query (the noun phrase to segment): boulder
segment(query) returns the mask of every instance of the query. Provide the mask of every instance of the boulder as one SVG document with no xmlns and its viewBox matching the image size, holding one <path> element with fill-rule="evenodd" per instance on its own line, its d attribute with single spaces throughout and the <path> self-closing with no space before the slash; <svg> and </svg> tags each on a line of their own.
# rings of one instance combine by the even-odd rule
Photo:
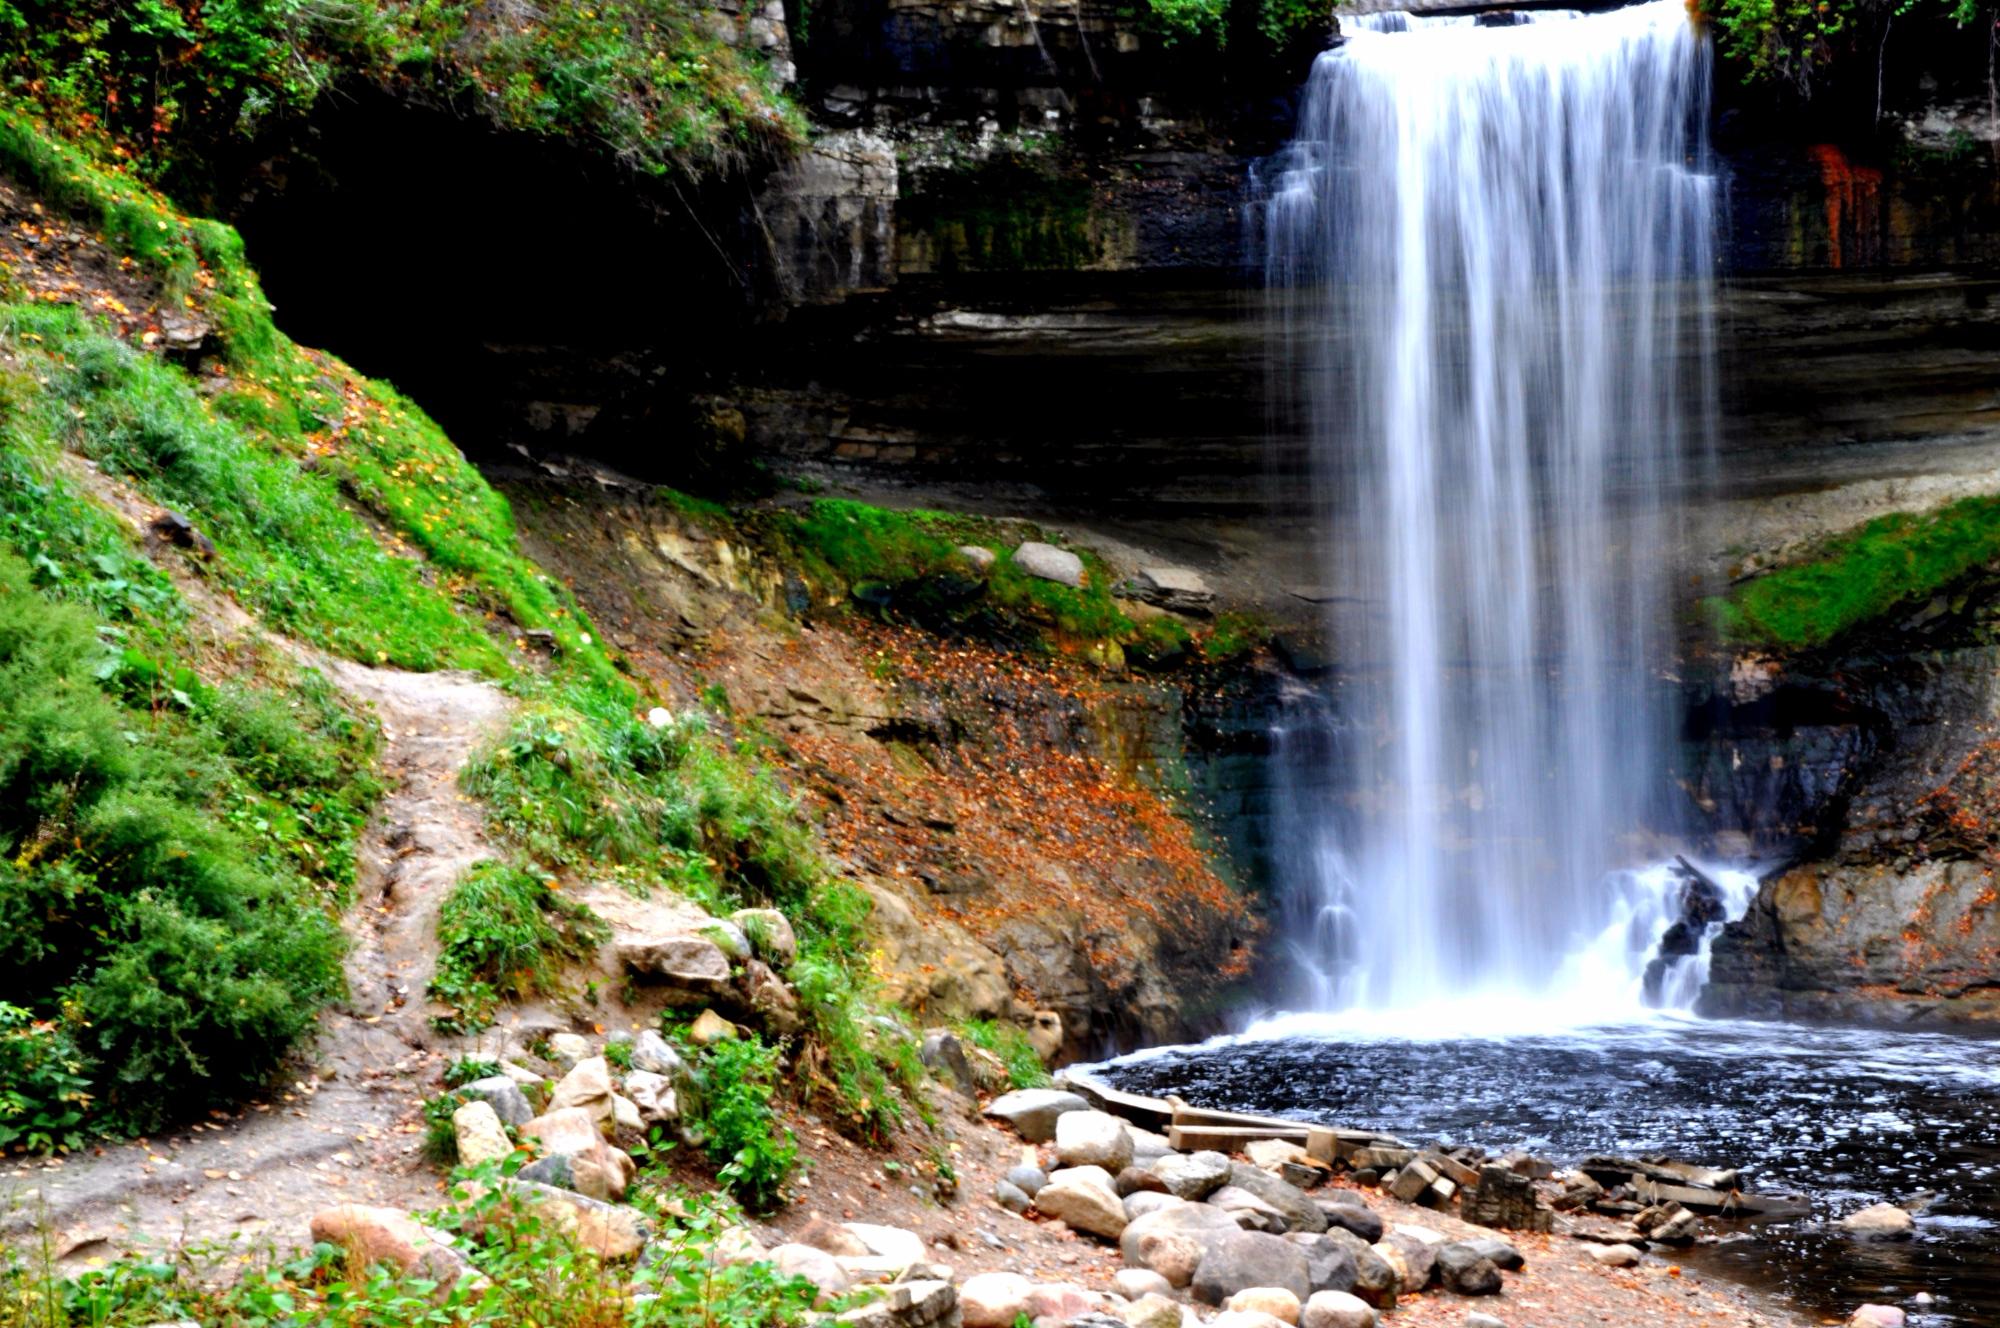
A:
<svg viewBox="0 0 2000 1328">
<path fill-rule="evenodd" d="M 796 992 L 778 976 L 774 970 L 760 960 L 752 959 L 746 962 L 742 985 L 746 1004 L 758 1017 L 765 1029 L 776 1035 L 784 1036 L 797 1032 L 803 1027 Z"/>
<path fill-rule="evenodd" d="M 526 1181 L 518 1177 L 500 1184 L 504 1208 L 527 1207 L 565 1234 L 580 1247 L 612 1262 L 638 1257 L 651 1233 L 645 1218 L 636 1208 L 591 1198 L 565 1190 Z"/>
<path fill-rule="evenodd" d="M 534 1116 L 534 1111 L 521 1087 L 504 1074 L 477 1079 L 466 1084 L 459 1090 L 465 1097 L 485 1102 L 490 1106 L 503 1124 L 518 1128 Z"/>
<path fill-rule="evenodd" d="M 360 1263 L 388 1263 L 403 1272 L 421 1276 L 448 1288 L 465 1276 L 477 1276 L 467 1258 L 453 1246 L 449 1235 L 424 1226 L 409 1214 L 394 1208 L 348 1203 L 319 1210 L 309 1222 L 312 1240 L 347 1248 Z"/>
<path fill-rule="evenodd" d="M 1048 1176 L 1041 1168 L 1029 1163 L 1024 1162 L 1011 1168 L 1005 1173 L 1004 1178 L 1019 1188 L 1031 1197 L 1047 1184 Z"/>
<path fill-rule="evenodd" d="M 520 1128 L 523 1136 L 540 1141 L 545 1156 L 521 1172 L 526 1179 L 558 1185 L 599 1200 L 616 1200 L 622 1198 L 636 1168 L 629 1155 L 605 1142 L 597 1123 L 585 1109 L 572 1107 L 544 1113 Z"/>
<path fill-rule="evenodd" d="M 957 547 L 956 552 L 977 571 L 983 572 L 991 568 L 997 560 L 997 554 L 991 549 L 976 545 L 962 545 Z"/>
<path fill-rule="evenodd" d="M 1250 1312 L 1266 1314 L 1288 1324 L 1298 1324 L 1301 1306 L 1300 1298 L 1288 1289 L 1275 1287 L 1251 1287 L 1238 1292 L 1228 1298 L 1223 1308 L 1232 1312 Z"/>
<path fill-rule="evenodd" d="M 794 1234 L 796 1242 L 807 1244 L 839 1257 L 866 1257 L 870 1252 L 869 1246 L 843 1224 L 832 1222 L 815 1215 Z"/>
<path fill-rule="evenodd" d="M 915 1233 L 898 1227 L 848 1221 L 840 1226 L 862 1246 L 862 1256 L 847 1256 L 882 1260 L 901 1269 L 926 1262 L 926 1247 L 922 1238 Z"/>
<path fill-rule="evenodd" d="M 945 1028 L 935 1028 L 924 1031 L 919 1051 L 920 1060 L 935 1076 L 966 1094 L 975 1093 L 978 1084 L 964 1045 L 954 1033 Z"/>
<path fill-rule="evenodd" d="M 1510 1242 L 1496 1237 L 1479 1237 L 1456 1243 L 1475 1251 L 1479 1257 L 1490 1259 L 1498 1268 L 1507 1271 L 1518 1271 L 1525 1267 L 1525 1260 L 1519 1249 Z"/>
<path fill-rule="evenodd" d="M 648 1029 L 639 1033 L 632 1043 L 631 1062 L 633 1070 L 660 1075 L 676 1086 L 684 1081 L 687 1074 L 687 1068 L 679 1053 L 655 1030 Z"/>
<path fill-rule="evenodd" d="M 788 969 L 796 961 L 798 946 L 795 932 L 786 916 L 776 909 L 750 908 L 731 913 L 730 920 L 747 940 L 754 955 L 778 971 Z"/>
<path fill-rule="evenodd" d="M 1018 1214 L 1024 1214 L 1032 1205 L 1032 1197 L 1010 1181 L 1003 1178 L 996 1181 L 993 1191 L 994 1200 L 1007 1210 Z"/>
<path fill-rule="evenodd" d="M 1248 1191 L 1233 1185 L 1225 1185 L 1213 1193 L 1207 1201 L 1210 1205 L 1230 1214 L 1243 1229 L 1284 1235 L 1290 1228 L 1284 1214 Z"/>
<path fill-rule="evenodd" d="M 854 1328 L 942 1328 L 958 1319 L 959 1300 L 956 1288 L 947 1280 L 926 1279 L 898 1283 L 885 1287 L 879 1296 L 841 1313 L 828 1322 Z"/>
<path fill-rule="evenodd" d="M 1129 585 L 1131 597 L 1176 612 L 1199 612 L 1208 608 L 1214 600 L 1213 592 L 1199 573 L 1187 568 L 1171 566 L 1142 567 Z"/>
<path fill-rule="evenodd" d="M 1065 1167 L 1095 1166 L 1115 1175 L 1131 1164 L 1133 1145 L 1124 1122 L 1119 1118 L 1098 1110 L 1064 1112 L 1055 1122 L 1055 1140 L 1057 1157 Z"/>
<path fill-rule="evenodd" d="M 1210 1305 L 1221 1305 L 1237 1292 L 1252 1287 L 1280 1287 L 1301 1301 L 1312 1293 L 1306 1257 L 1296 1244 L 1278 1236 L 1241 1230 L 1215 1239 L 1207 1245 L 1194 1272 L 1192 1287 L 1195 1298 Z"/>
<path fill-rule="evenodd" d="M 1026 1313 L 1030 1294 L 1035 1286 L 1026 1276 L 1012 1272 L 991 1272 L 968 1277 L 959 1289 L 959 1304 L 964 1328 L 1013 1328 L 1017 1320 Z"/>
<path fill-rule="evenodd" d="M 781 1276 L 788 1278 L 804 1278 L 816 1287 L 815 1305 L 823 1308 L 830 1301 L 846 1294 L 852 1286 L 851 1280 L 833 1255 L 812 1246 L 800 1243 L 787 1243 L 770 1250 L 769 1261 Z"/>
<path fill-rule="evenodd" d="M 1120 1309 L 1118 1313 L 1126 1328 L 1183 1328 L 1184 1320 L 1183 1307 L 1162 1292 L 1150 1292 L 1130 1299 L 1130 1303 Z"/>
<path fill-rule="evenodd" d="M 1072 1283 L 1049 1283 L 1032 1286 L 1027 1299 L 1026 1312 L 1031 1320 L 1049 1319 L 1064 1323 L 1109 1307 L 1108 1298 L 1102 1294 Z"/>
<path fill-rule="evenodd" d="M 1444 1244 L 1436 1253 L 1436 1267 L 1439 1280 L 1446 1290 L 1462 1296 L 1498 1295 L 1502 1289 L 1503 1280 L 1497 1264 L 1467 1241 Z"/>
<path fill-rule="evenodd" d="M 1357 1280 L 1358 1272 L 1355 1254 L 1350 1248 L 1324 1234 L 1292 1233 L 1290 1237 L 1306 1254 L 1311 1287 L 1314 1292 L 1351 1290 Z"/>
<path fill-rule="evenodd" d="M 1323 1239 L 1348 1251 L 1355 1261 L 1355 1277 L 1353 1293 L 1379 1310 L 1394 1309 L 1396 1298 L 1402 1289 L 1399 1275 L 1394 1266 L 1379 1253 L 1376 1248 L 1343 1228 L 1333 1228 L 1324 1235 Z"/>
<path fill-rule="evenodd" d="M 1026 1034 L 1028 1042 L 1045 1065 L 1052 1064 L 1060 1053 L 1064 1038 L 1064 1025 L 1059 1012 L 1044 1009 L 1033 1012 Z"/>
<path fill-rule="evenodd" d="M 686 934 L 621 938 L 616 945 L 617 961 L 637 980 L 664 986 L 668 1004 L 678 1006 L 697 1006 L 728 992 L 731 979 L 730 959 L 724 949 L 709 937 Z"/>
<path fill-rule="evenodd" d="M 1375 1248 L 1387 1258 L 1397 1269 L 1403 1291 L 1423 1290 L 1431 1280 L 1438 1256 L 1438 1242 L 1428 1241 L 1400 1227 L 1388 1232 Z"/>
<path fill-rule="evenodd" d="M 1636 1248 L 1627 1244 L 1611 1244 L 1607 1245 L 1593 1245 L 1586 1251 L 1587 1255 L 1596 1262 L 1608 1267 L 1621 1268 L 1633 1266 L 1640 1262 L 1641 1252 Z"/>
<path fill-rule="evenodd" d="M 602 1056 L 592 1056 L 576 1062 L 552 1092 L 548 1110 L 552 1112 L 568 1109 L 582 1109 L 596 1122 L 612 1121 L 615 1117 L 614 1090 L 607 1059 Z"/>
<path fill-rule="evenodd" d="M 1351 1232 L 1366 1244 L 1373 1244 L 1381 1239 L 1386 1228 L 1382 1218 L 1357 1200 L 1319 1204 L 1322 1215 L 1326 1218 L 1329 1230 L 1338 1228 Z"/>
<path fill-rule="evenodd" d="M 673 1082 L 668 1076 L 651 1071 L 635 1070 L 627 1075 L 624 1082 L 625 1095 L 635 1107 L 642 1127 L 658 1124 L 671 1124 L 679 1119 L 680 1106 Z"/>
<path fill-rule="evenodd" d="M 1013 550 L 1012 562 L 1030 576 L 1076 588 L 1082 587 L 1084 570 L 1081 560 L 1076 554 L 1042 542 L 1026 541 Z"/>
<path fill-rule="evenodd" d="M 1145 1268 L 1160 1273 L 1175 1287 L 1186 1287 L 1191 1281 L 1208 1246 L 1241 1231 L 1231 1216 L 1204 1204 L 1182 1204 L 1144 1214 L 1132 1220 L 1120 1237 L 1121 1251 L 1127 1266 Z"/>
<path fill-rule="evenodd" d="M 1025 1089 L 1008 1093 L 990 1103 L 983 1111 L 986 1116 L 1005 1121 L 1025 1140 L 1032 1143 L 1044 1142 L 1054 1138 L 1059 1117 L 1070 1113 L 1090 1110 L 1090 1104 L 1078 1094 L 1054 1089 Z"/>
<path fill-rule="evenodd" d="M 1035 1207 L 1043 1213 L 1060 1219 L 1073 1228 L 1116 1240 L 1129 1224 L 1124 1208 L 1108 1174 L 1101 1167 L 1083 1166 L 1059 1170 L 1050 1175 L 1049 1182 L 1034 1197 Z"/>
<path fill-rule="evenodd" d="M 1126 1196 L 1123 1203 L 1128 1220 L 1134 1220 L 1165 1208 L 1183 1206 L 1188 1202 L 1162 1192 L 1142 1190 Z"/>
<path fill-rule="evenodd" d="M 1230 1159 L 1219 1152 L 1205 1151 L 1187 1155 L 1172 1154 L 1154 1159 L 1149 1168 L 1160 1180 L 1166 1192 L 1180 1198 L 1197 1202 L 1204 1200 L 1228 1182 L 1230 1174 Z"/>
<path fill-rule="evenodd" d="M 1148 1269 L 1128 1268 L 1119 1271 L 1113 1278 L 1113 1288 L 1116 1293 L 1134 1301 L 1150 1294 L 1170 1295 L 1173 1288 L 1166 1278 Z"/>
<path fill-rule="evenodd" d="M 460 1165 L 471 1166 L 506 1158 L 514 1149 L 500 1118 L 492 1106 L 484 1100 L 473 1100 L 462 1104 L 452 1114 Z"/>
<path fill-rule="evenodd" d="M 1379 1317 L 1368 1304 L 1352 1294 L 1339 1291 L 1320 1291 L 1313 1294 L 1306 1302 L 1301 1313 L 1300 1328 L 1375 1328 Z"/>
<path fill-rule="evenodd" d="M 546 1040 L 548 1059 L 560 1070 L 566 1072 L 591 1055 L 592 1049 L 588 1039 L 575 1033 L 562 1031 L 551 1034 Z"/>
<path fill-rule="evenodd" d="M 700 1046 L 709 1046 L 721 1041 L 733 1039 L 739 1036 L 739 1030 L 736 1025 L 724 1018 L 711 1008 L 704 1008 L 698 1016 L 689 1024 L 687 1032 L 690 1039 Z"/>
<path fill-rule="evenodd" d="M 1163 1135 L 1141 1128 L 1128 1122 L 1127 1131 L 1133 1142 L 1134 1152 L 1133 1161 L 1134 1165 L 1150 1167 L 1152 1162 L 1168 1155 L 1176 1153 L 1168 1139 Z"/>
<path fill-rule="evenodd" d="M 1248 1191 L 1283 1214 L 1289 1230 L 1318 1233 L 1327 1230 L 1327 1220 L 1318 1207 L 1302 1190 L 1258 1168 L 1244 1164 L 1231 1162 L 1229 1184 Z"/>
<path fill-rule="evenodd" d="M 1165 1186 L 1149 1169 L 1133 1164 L 1119 1172 L 1114 1179 L 1114 1187 L 1122 1199 L 1141 1192 L 1153 1192 L 1166 1193 Z"/>
<path fill-rule="evenodd" d="M 1914 1219 L 1907 1210 L 1889 1203 L 1878 1203 L 1841 1217 L 1839 1227 L 1849 1234 L 1874 1239 L 1897 1239 L 1910 1237 L 1914 1231 Z"/>
</svg>

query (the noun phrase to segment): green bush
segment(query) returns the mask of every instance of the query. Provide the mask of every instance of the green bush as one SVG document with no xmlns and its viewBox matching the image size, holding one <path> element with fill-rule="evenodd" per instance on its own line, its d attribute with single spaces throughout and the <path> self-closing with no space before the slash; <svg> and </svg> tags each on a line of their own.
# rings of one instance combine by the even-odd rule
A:
<svg viewBox="0 0 2000 1328">
<path fill-rule="evenodd" d="M 24 1008 L 0 1001 L 0 1150 L 17 1148 L 38 1152 L 74 1149 L 82 1140 L 89 1103 L 83 1058 L 64 1026 L 56 1021 L 38 1021 Z"/>
<path fill-rule="evenodd" d="M 779 1080 L 780 1050 L 752 1036 L 726 1038 L 693 1051 L 689 1058 L 695 1089 L 690 1100 L 699 1106 L 688 1123 L 707 1155 L 720 1167 L 719 1176 L 741 1203 L 756 1212 L 777 1206 L 796 1160 L 797 1145 L 790 1131 L 779 1123 L 772 1104 Z"/>
<path fill-rule="evenodd" d="M 583 958 L 608 936 L 608 928 L 587 909 L 556 894 L 545 879 L 526 870 L 493 860 L 474 864 L 448 894 L 440 908 L 437 926 L 439 954 L 428 994 L 448 1008 L 436 1021 L 444 1030 L 466 1034 L 490 1026 L 498 1000 L 550 989 L 563 961 Z"/>
<path fill-rule="evenodd" d="M 216 811 L 234 804 L 262 754 L 251 712 L 180 690 L 160 712 L 119 705 L 102 688 L 120 669 L 82 610 L 51 602 L 33 588 L 24 564 L 0 554 L 0 1000 L 55 1024 L 74 1047 L 101 1123 L 145 1129 L 176 1113 L 239 1096 L 262 1082 L 340 987 L 340 934 L 306 879 Z M 293 777 L 341 779 L 340 772 L 314 768 Z"/>
</svg>

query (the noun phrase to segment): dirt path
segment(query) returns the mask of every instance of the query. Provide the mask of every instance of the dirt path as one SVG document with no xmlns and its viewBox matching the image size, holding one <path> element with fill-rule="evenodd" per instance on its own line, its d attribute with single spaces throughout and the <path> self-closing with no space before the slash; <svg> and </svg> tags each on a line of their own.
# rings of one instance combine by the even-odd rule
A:
<svg viewBox="0 0 2000 1328">
<path fill-rule="evenodd" d="M 40 1226 L 54 1233 L 54 1255 L 68 1263 L 121 1251 L 238 1239 L 287 1246 L 305 1243 L 310 1214 L 326 1204 L 348 1200 L 409 1206 L 435 1194 L 437 1175 L 421 1163 L 422 1124 L 419 1109 L 444 1053 L 428 1027 L 424 991 L 435 963 L 434 920 L 444 893 L 468 865 L 491 856 L 478 807 L 458 791 L 458 770 L 510 715 L 512 702 L 489 681 L 464 673 L 420 674 L 362 666 L 265 635 L 243 611 L 195 582 L 181 586 L 212 630 L 227 636 L 261 636 L 304 665 L 318 669 L 375 713 L 383 729 L 381 774 L 391 786 L 360 842 L 356 901 L 346 919 L 348 998 L 324 1014 L 307 1073 L 268 1099 L 164 1137 L 102 1147 L 65 1159 L 16 1161 L 0 1172 L 0 1234 L 12 1238 Z"/>
</svg>

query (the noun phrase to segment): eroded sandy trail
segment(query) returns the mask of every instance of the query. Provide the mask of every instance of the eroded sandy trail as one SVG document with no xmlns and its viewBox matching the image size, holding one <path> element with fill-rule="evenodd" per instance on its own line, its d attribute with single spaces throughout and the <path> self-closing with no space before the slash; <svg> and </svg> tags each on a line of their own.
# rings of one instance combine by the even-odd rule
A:
<svg viewBox="0 0 2000 1328">
<path fill-rule="evenodd" d="M 284 1248 L 305 1243 L 310 1213 L 340 1200 L 412 1205 L 436 1194 L 436 1174 L 421 1164 L 419 1099 L 428 1091 L 440 1052 L 427 1026 L 423 994 L 435 961 L 434 922 L 443 895 L 467 866 L 491 855 L 478 808 L 459 792 L 457 774 L 474 752 L 503 726 L 513 705 L 491 682 L 467 674 L 419 674 L 368 668 L 281 642 L 301 663 L 322 670 L 350 695 L 372 706 L 383 727 L 382 775 L 391 786 L 362 838 L 356 898 L 347 918 L 349 997 L 324 1015 L 308 1073 L 250 1109 L 160 1138 L 110 1147 L 67 1160 L 18 1163 L 0 1177 L 0 1231 L 17 1240 L 40 1225 L 53 1232 L 55 1256 L 71 1261 L 132 1249 L 235 1240 Z"/>
</svg>

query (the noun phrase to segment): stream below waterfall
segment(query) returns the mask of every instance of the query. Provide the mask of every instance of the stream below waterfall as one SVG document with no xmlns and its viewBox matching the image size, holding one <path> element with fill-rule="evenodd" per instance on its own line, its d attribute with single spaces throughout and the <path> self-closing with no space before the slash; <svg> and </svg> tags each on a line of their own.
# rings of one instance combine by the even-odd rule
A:
<svg viewBox="0 0 2000 1328">
<path fill-rule="evenodd" d="M 1192 1104 L 1388 1130 L 1414 1142 L 1473 1144 L 1494 1152 L 1519 1147 L 1565 1164 L 1595 1153 L 1653 1154 L 1744 1169 L 1747 1190 L 1801 1194 L 1813 1205 L 1807 1218 L 1706 1223 L 1723 1240 L 1671 1255 L 1678 1262 L 1781 1292 L 1805 1307 L 1842 1315 L 1863 1301 L 1903 1305 L 1916 1325 L 2000 1325 L 2000 1043 L 1912 1031 L 1836 1029 L 1660 1014 L 1612 1024 L 1497 1035 L 1490 1011 L 1467 1033 L 1455 1028 L 1446 1009 L 1411 1014 L 1277 1015 L 1240 1036 L 1126 1056 L 1098 1070 L 1107 1081 L 1134 1092 L 1180 1095 Z M 1841 1235 L 1830 1219 L 1878 1200 L 1907 1201 L 1934 1193 L 1909 1241 L 1865 1241 Z"/>
</svg>

